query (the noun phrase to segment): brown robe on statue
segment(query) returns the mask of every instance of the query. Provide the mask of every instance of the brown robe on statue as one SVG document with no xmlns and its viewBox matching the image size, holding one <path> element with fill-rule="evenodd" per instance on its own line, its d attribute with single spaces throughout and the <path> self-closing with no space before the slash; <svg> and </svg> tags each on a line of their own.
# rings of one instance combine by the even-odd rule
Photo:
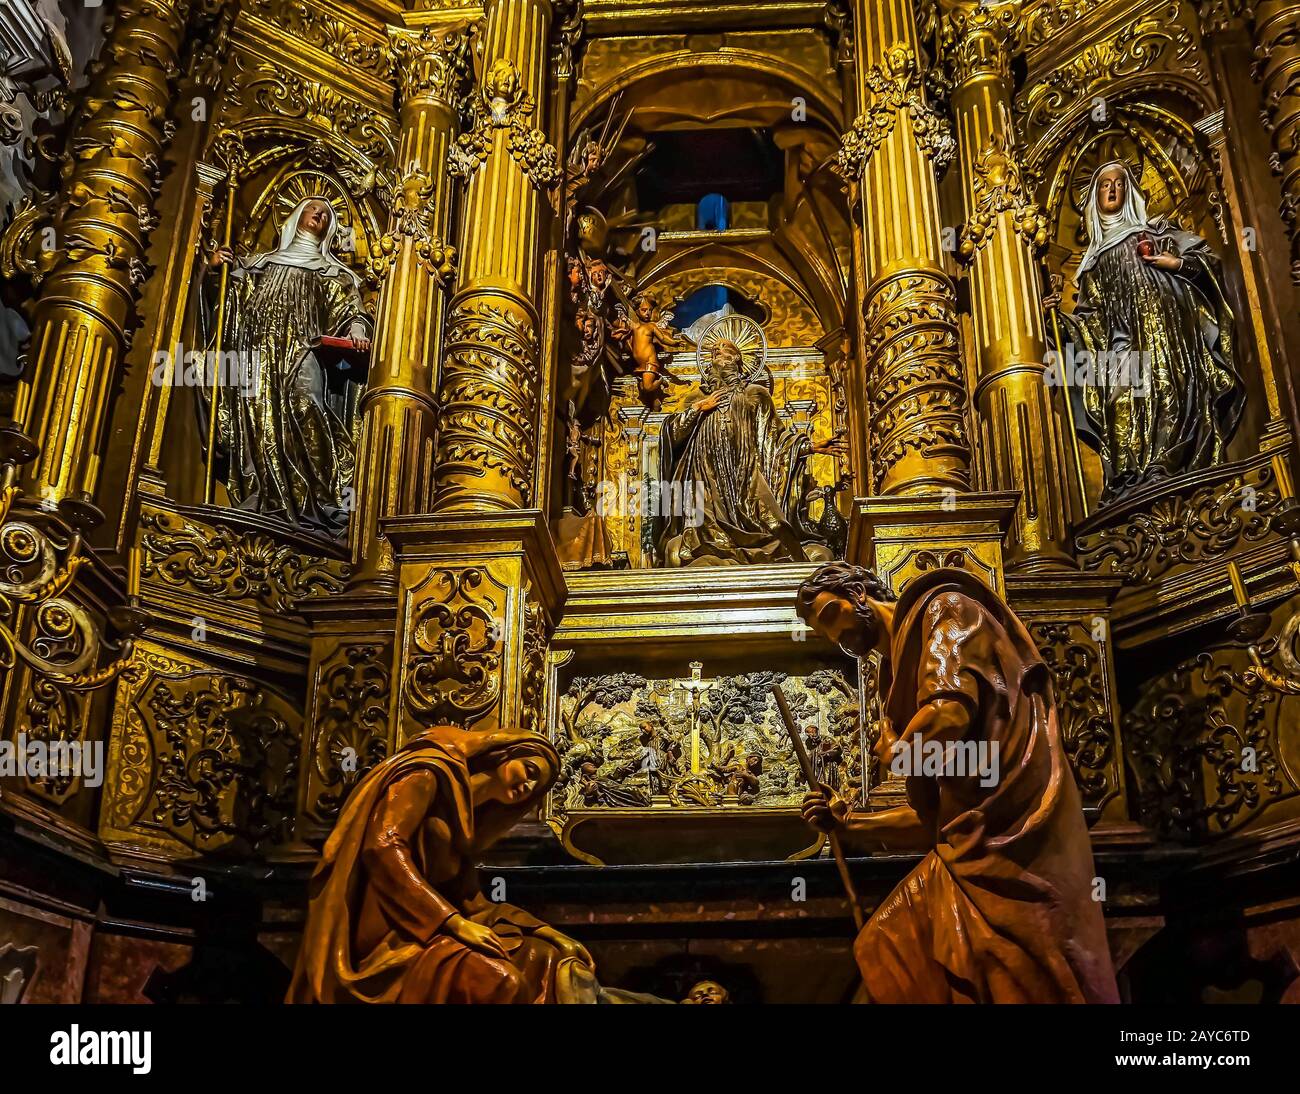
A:
<svg viewBox="0 0 1300 1094">
<path fill-rule="evenodd" d="M 545 737 L 514 731 L 467 731 L 453 727 L 434 727 L 412 740 L 366 775 L 349 796 L 312 880 L 308 920 L 287 1002 L 410 1002 L 492 1003 L 595 1002 L 600 991 L 589 967 L 534 934 L 547 925 L 515 906 L 488 901 L 479 890 L 476 856 L 509 831 L 539 800 L 559 769 L 559 758 Z M 470 774 L 524 754 L 545 760 L 552 774 L 529 800 L 509 806 L 496 802 L 472 806 Z M 404 781 L 412 806 L 427 808 L 427 815 L 410 841 L 397 841 L 382 823 L 390 788 Z M 508 963 L 464 944 L 443 929 L 455 912 L 494 930 L 511 956 Z"/>
<path fill-rule="evenodd" d="M 867 1000 L 874 1002 L 1119 1002 L 1100 904 L 1092 899 L 1094 868 L 1088 832 L 1058 724 L 1051 676 L 1026 628 L 1003 602 L 974 575 L 956 568 L 923 573 L 906 589 L 896 609 L 886 713 L 905 747 L 912 748 L 906 729 L 917 711 L 934 699 L 953 699 L 968 705 L 972 725 L 965 739 L 996 745 L 999 779 L 983 788 L 978 775 L 907 778 L 908 799 L 924 825 L 935 832 L 935 846 L 876 910 L 854 944 Z"/>
</svg>

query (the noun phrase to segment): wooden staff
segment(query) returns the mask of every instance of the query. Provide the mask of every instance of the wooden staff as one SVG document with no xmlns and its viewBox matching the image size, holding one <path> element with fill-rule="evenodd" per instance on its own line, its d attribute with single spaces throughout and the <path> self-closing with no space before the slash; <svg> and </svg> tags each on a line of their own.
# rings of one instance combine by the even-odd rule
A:
<svg viewBox="0 0 1300 1094">
<path fill-rule="evenodd" d="M 1068 426 L 1075 458 L 1075 466 L 1083 518 L 1087 519 L 1089 507 L 1082 467 L 1081 452 L 1076 428 L 1070 391 L 1070 379 L 1066 374 L 1065 348 L 1059 324 L 1059 303 L 1057 308 L 1053 308 L 1050 312 L 1055 340 L 1058 362 L 1062 368 L 1062 388 Z M 1060 278 L 1059 290 L 1057 284 L 1058 278 L 1048 273 L 1049 289 L 1063 294 L 1064 278 Z"/>
<path fill-rule="evenodd" d="M 791 741 L 802 772 L 810 789 L 819 791 L 823 788 L 816 778 L 815 770 L 798 731 L 795 720 L 779 684 L 773 684 L 771 690 Z M 838 837 L 838 833 L 831 831 L 828 838 L 837 869 L 851 909 L 856 929 L 859 933 L 864 927 L 863 912 L 856 893 Z"/>
<path fill-rule="evenodd" d="M 210 415 L 205 471 L 204 504 L 212 504 L 214 489 L 214 465 L 221 357 L 224 332 L 229 274 L 229 263 L 222 261 L 219 283 L 219 295 L 214 335 L 213 358 L 213 373 L 210 403 Z M 236 170 L 232 165 L 229 171 L 222 249 L 230 249 L 233 227 L 233 216 L 236 192 Z"/>
</svg>

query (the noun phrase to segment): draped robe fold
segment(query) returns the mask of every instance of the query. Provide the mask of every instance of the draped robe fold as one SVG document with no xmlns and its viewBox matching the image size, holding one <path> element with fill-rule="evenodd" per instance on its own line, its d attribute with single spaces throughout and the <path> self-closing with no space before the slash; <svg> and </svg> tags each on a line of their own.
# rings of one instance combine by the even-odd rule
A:
<svg viewBox="0 0 1300 1094">
<path fill-rule="evenodd" d="M 523 733 L 485 733 L 438 726 L 417 737 L 370 772 L 349 796 L 312 880 L 309 915 L 288 1002 L 489 1003 L 596 1002 L 599 989 L 589 968 L 534 934 L 546 924 L 519 908 L 486 900 L 479 889 L 474 855 L 505 833 L 536 800 L 510 808 L 496 803 L 475 813 L 470 792 L 470 761 L 486 748 L 529 741 L 558 771 L 559 759 L 546 739 Z M 369 829 L 390 786 L 420 774 L 437 781 L 430 814 L 406 847 L 397 849 L 412 871 L 406 879 L 388 869 L 381 885 L 363 855 Z M 445 931 L 445 921 L 455 912 L 492 929 L 506 946 L 509 962 L 473 949 Z"/>
</svg>

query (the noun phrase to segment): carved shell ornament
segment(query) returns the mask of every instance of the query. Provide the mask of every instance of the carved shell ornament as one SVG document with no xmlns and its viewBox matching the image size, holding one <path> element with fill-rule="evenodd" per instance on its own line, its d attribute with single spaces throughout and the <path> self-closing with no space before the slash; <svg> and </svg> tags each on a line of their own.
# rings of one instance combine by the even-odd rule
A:
<svg viewBox="0 0 1300 1094">
<path fill-rule="evenodd" d="M 743 378 L 751 379 L 761 372 L 765 362 L 768 348 L 765 334 L 761 326 L 753 319 L 743 315 L 731 314 L 716 320 L 706 328 L 697 345 L 697 366 L 701 376 L 711 389 L 720 378 L 715 375 L 712 360 L 713 350 L 721 343 L 731 343 L 739 350 L 744 364 Z"/>
</svg>

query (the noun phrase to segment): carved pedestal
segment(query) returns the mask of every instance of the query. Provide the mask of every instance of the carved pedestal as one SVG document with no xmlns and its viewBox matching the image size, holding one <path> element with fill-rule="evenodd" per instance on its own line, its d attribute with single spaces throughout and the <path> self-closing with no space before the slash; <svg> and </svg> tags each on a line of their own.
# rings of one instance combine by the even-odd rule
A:
<svg viewBox="0 0 1300 1094">
<path fill-rule="evenodd" d="M 1015 492 L 887 498 L 860 498 L 855 501 L 846 560 L 874 568 L 897 595 L 916 574 L 943 566 L 959 566 L 969 569 L 1004 596 L 1003 542 L 1012 521 L 1018 496 Z"/>
<path fill-rule="evenodd" d="M 535 510 L 494 513 L 409 516 L 386 521 L 383 530 L 393 544 L 398 562 L 397 641 L 394 664 L 396 722 L 392 736 L 396 747 L 428 725 L 449 724 L 478 729 L 501 727 L 540 730 L 547 646 L 566 596 L 563 574 L 543 515 Z"/>
</svg>

